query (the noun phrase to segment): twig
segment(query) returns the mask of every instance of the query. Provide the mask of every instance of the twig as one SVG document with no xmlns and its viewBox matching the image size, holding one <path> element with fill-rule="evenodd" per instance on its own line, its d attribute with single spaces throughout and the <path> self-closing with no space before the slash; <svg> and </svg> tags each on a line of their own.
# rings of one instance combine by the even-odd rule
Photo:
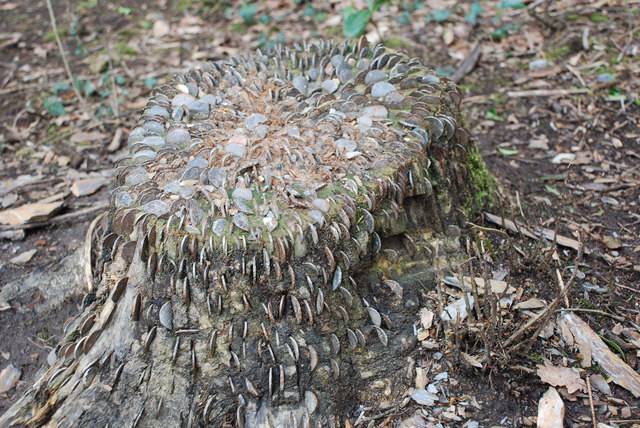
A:
<svg viewBox="0 0 640 428">
<path fill-rule="evenodd" d="M 598 315 L 609 317 L 616 320 L 620 322 L 625 322 L 625 317 L 616 315 L 608 313 L 603 311 L 594 309 L 578 308 L 561 308 L 556 312 L 561 312 L 565 311 L 572 312 L 577 312 L 592 313 Z"/>
<path fill-rule="evenodd" d="M 591 384 L 590 378 L 591 376 L 590 375 L 586 377 L 587 389 L 591 414 L 592 424 L 593 424 L 593 428 L 597 428 L 598 425 L 595 413 L 593 398 Z"/>
<path fill-rule="evenodd" d="M 452 81 L 457 83 L 465 76 L 473 70 L 477 64 L 481 54 L 481 46 L 478 42 L 473 49 L 468 57 L 462 62 L 458 68 L 451 77 Z"/>
<path fill-rule="evenodd" d="M 508 91 L 506 95 L 512 98 L 533 97 L 552 97 L 585 94 L 589 92 L 589 89 L 583 88 L 576 89 L 539 89 L 519 91 Z"/>
<path fill-rule="evenodd" d="M 76 85 L 74 78 L 69 65 L 63 45 L 59 36 L 55 16 L 52 5 L 51 0 L 46 0 L 47 7 L 49 12 L 50 20 L 51 24 L 58 47 L 60 51 L 61 56 L 65 69 L 77 98 L 84 108 L 85 106 L 85 101 Z"/>
</svg>

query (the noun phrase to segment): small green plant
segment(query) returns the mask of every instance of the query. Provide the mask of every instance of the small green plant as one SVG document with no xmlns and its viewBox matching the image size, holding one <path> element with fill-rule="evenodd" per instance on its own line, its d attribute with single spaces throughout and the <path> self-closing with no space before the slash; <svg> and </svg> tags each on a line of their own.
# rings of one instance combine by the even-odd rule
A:
<svg viewBox="0 0 640 428">
<path fill-rule="evenodd" d="M 368 8 L 361 10 L 356 10 L 352 5 L 343 10 L 343 15 L 344 19 L 343 24 L 343 32 L 346 38 L 354 38 L 363 34 L 368 25 L 372 20 L 373 14 L 383 5 L 389 2 L 389 0 L 368 0 Z"/>
<path fill-rule="evenodd" d="M 243 2 L 238 12 L 240 17 L 241 17 L 246 25 L 255 25 L 255 20 L 256 8 L 255 4 Z"/>
<path fill-rule="evenodd" d="M 118 12 L 120 15 L 127 16 L 131 14 L 132 13 L 132 9 L 127 7 L 121 6 L 119 7 L 118 8 Z"/>
<path fill-rule="evenodd" d="M 450 16 L 451 14 L 451 10 L 449 9 L 436 9 L 430 13 L 426 15 L 425 19 L 428 24 L 432 21 L 439 22 L 443 22 L 447 20 Z"/>
<path fill-rule="evenodd" d="M 65 108 L 61 100 L 57 95 L 51 95 L 44 98 L 43 102 L 43 106 L 47 112 L 53 116 L 58 117 L 64 115 L 66 112 Z"/>
<path fill-rule="evenodd" d="M 469 12 L 465 15 L 465 20 L 472 25 L 476 23 L 478 18 L 480 14 L 484 12 L 484 10 L 481 5 L 478 1 L 475 1 L 471 3 L 471 4 Z"/>
</svg>

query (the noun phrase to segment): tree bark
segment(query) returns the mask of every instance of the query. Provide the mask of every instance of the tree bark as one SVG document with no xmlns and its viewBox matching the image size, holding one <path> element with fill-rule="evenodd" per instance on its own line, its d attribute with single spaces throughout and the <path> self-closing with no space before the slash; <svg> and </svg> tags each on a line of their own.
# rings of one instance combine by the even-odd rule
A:
<svg viewBox="0 0 640 428">
<path fill-rule="evenodd" d="M 491 180 L 460 115 L 461 94 L 453 83 L 425 68 L 420 61 L 378 46 L 370 47 L 363 38 L 355 45 L 322 42 L 209 64 L 174 78 L 171 84 L 155 91 L 129 140 L 130 156 L 118 166 L 116 188 L 99 248 L 99 268 L 95 278 L 95 299 L 66 327 L 52 366 L 0 420 L 0 426 L 341 426 L 361 406 L 401 398 L 413 379 L 407 376 L 407 358 L 419 353 L 413 327 L 424 304 L 423 288 L 435 285 L 436 268 L 457 256 L 459 228 L 491 195 Z"/>
</svg>

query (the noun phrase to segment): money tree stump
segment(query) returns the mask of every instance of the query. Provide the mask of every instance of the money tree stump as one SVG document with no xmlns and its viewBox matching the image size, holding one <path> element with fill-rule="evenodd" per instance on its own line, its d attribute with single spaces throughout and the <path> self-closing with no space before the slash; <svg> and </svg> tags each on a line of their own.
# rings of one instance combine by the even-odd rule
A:
<svg viewBox="0 0 640 428">
<path fill-rule="evenodd" d="M 55 349 L 55 361 L 14 406 L 0 418 L 0 426 L 103 427 L 253 426 L 270 427 L 342 426 L 358 406 L 401 397 L 412 380 L 407 378 L 407 358 L 417 351 L 414 329 L 422 303 L 422 286 L 433 286 L 435 265 L 456 256 L 458 229 L 491 195 L 491 180 L 468 130 L 462 126 L 459 88 L 414 59 L 361 39 L 357 44 L 320 42 L 211 63 L 175 77 L 170 84 L 155 90 L 128 140 L 129 156 L 119 164 L 104 235 L 99 242 L 99 267 L 95 279 L 95 299 L 65 327 L 64 337 Z"/>
</svg>

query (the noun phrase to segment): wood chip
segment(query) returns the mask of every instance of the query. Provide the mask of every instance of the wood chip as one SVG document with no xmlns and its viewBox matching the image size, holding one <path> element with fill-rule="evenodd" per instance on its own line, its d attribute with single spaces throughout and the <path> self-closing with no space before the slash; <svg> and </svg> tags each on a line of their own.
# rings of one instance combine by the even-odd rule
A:
<svg viewBox="0 0 640 428">
<path fill-rule="evenodd" d="M 0 211 L 0 224 L 9 225 L 17 225 L 47 220 L 52 215 L 62 207 L 64 201 L 56 201 L 58 202 L 44 203 L 40 203 L 26 204 L 14 209 Z"/>
<path fill-rule="evenodd" d="M 531 230 L 519 222 L 515 222 L 511 220 L 502 218 L 496 215 L 484 212 L 485 218 L 490 222 L 503 227 L 512 232 L 517 233 L 522 233 L 523 235 L 533 239 L 538 239 L 542 237 L 550 241 L 554 241 L 554 236 L 557 243 L 558 244 L 565 247 L 571 248 L 577 251 L 579 250 L 580 244 L 577 240 L 556 234 L 553 230 L 545 228 L 539 228 L 534 231 Z M 586 254 L 590 254 L 591 250 L 585 247 L 583 252 Z"/>
<path fill-rule="evenodd" d="M 592 329 L 582 320 L 578 316 L 571 312 L 563 312 L 558 317 L 558 323 L 563 339 L 570 345 L 580 346 L 589 343 L 593 359 L 608 373 L 614 383 L 628 390 L 636 397 L 640 397 L 640 375 L 615 354 L 608 347 Z"/>
</svg>

